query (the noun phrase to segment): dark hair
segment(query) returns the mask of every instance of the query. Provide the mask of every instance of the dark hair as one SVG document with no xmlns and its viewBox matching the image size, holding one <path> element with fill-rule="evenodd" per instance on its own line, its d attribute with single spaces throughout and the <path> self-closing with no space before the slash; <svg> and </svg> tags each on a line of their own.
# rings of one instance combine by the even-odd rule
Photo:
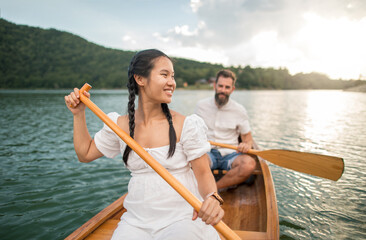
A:
<svg viewBox="0 0 366 240">
<path fill-rule="evenodd" d="M 226 78 L 230 77 L 231 79 L 232 77 L 233 82 L 233 86 L 235 86 L 236 78 L 236 77 L 235 73 L 230 70 L 226 69 L 222 69 L 224 70 L 221 70 L 217 73 L 216 78 L 216 83 L 217 83 L 220 76 L 222 76 Z"/>
<path fill-rule="evenodd" d="M 134 75 L 138 75 L 143 77 L 148 78 L 154 66 L 155 60 L 161 57 L 165 57 L 171 60 L 167 55 L 160 51 L 155 49 L 147 49 L 149 50 L 144 50 L 137 53 L 135 55 L 132 59 L 128 68 L 128 81 L 127 86 L 129 93 L 128 111 L 129 121 L 129 126 L 130 136 L 134 139 L 135 121 L 135 96 L 138 95 L 138 86 L 135 80 Z M 168 121 L 169 125 L 169 138 L 170 144 L 168 153 L 168 157 L 173 156 L 176 146 L 176 133 L 174 128 L 171 114 L 167 104 L 162 102 L 161 106 L 164 113 Z M 123 160 L 126 165 L 131 148 L 127 145 L 125 150 L 123 154 Z"/>
</svg>

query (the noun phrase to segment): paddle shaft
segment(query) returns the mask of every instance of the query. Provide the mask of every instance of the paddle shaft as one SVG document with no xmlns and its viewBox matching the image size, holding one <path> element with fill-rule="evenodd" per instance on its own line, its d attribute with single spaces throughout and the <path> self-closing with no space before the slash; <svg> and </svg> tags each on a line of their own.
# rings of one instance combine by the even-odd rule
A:
<svg viewBox="0 0 366 240">
<path fill-rule="evenodd" d="M 132 138 L 126 133 L 115 123 L 96 105 L 88 98 L 83 94 L 85 90 L 88 92 L 92 87 L 86 83 L 80 90 L 80 100 L 93 112 L 108 126 L 134 151 L 153 169 L 174 189 L 175 189 L 198 213 L 203 203 L 194 195 L 182 184 L 168 171 L 148 153 Z M 232 230 L 222 221 L 221 221 L 214 226 L 216 230 L 222 234 L 226 239 L 242 239 Z"/>
<path fill-rule="evenodd" d="M 208 142 L 212 145 L 219 146 L 225 148 L 236 150 L 238 150 L 238 146 L 231 145 L 229 144 L 219 143 L 211 141 Z M 260 151 L 252 149 L 250 149 L 249 151 L 248 149 L 248 154 L 257 155 Z"/>
<path fill-rule="evenodd" d="M 262 151 L 251 149 L 248 152 L 248 154 L 256 155 L 270 162 L 279 166 L 294 170 L 300 172 L 336 181 L 342 176 L 344 169 L 344 162 L 342 158 L 323 155 L 317 154 L 309 153 L 287 150 L 266 150 Z M 210 141 L 210 144 L 221 147 L 235 150 L 239 150 L 237 146 L 230 145 L 228 144 L 218 143 Z"/>
</svg>

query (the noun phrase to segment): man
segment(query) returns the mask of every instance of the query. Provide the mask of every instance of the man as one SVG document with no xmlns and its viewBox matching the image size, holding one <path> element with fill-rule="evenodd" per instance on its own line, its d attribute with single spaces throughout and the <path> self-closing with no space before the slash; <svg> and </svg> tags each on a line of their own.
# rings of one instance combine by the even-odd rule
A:
<svg viewBox="0 0 366 240">
<path fill-rule="evenodd" d="M 253 145 L 253 139 L 251 133 L 248 116 L 245 108 L 234 100 L 230 99 L 230 95 L 235 89 L 236 76 L 232 71 L 224 69 L 217 73 L 216 80 L 214 84 L 215 96 L 202 100 L 197 103 L 196 112 L 205 122 L 208 128 L 208 139 L 215 142 L 224 143 L 238 146 L 238 151 L 236 152 L 230 149 L 215 147 L 208 153 L 211 169 L 220 169 L 229 171 L 216 183 L 218 189 L 220 189 L 242 183 L 250 177 L 256 166 L 254 158 L 249 155 L 245 154 Z M 239 135 L 242 141 L 239 144 Z"/>
</svg>

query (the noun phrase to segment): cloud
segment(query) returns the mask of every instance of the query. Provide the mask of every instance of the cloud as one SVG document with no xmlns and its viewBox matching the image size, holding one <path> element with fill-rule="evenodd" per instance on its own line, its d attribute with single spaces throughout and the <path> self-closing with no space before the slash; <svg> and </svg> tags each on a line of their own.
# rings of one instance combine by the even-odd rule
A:
<svg viewBox="0 0 366 240">
<path fill-rule="evenodd" d="M 208 0 L 204 1 L 192 0 L 191 5 L 192 11 L 197 17 L 196 25 L 189 25 L 185 24 L 176 26 L 161 34 L 160 38 L 169 38 L 177 49 L 171 52 L 184 53 L 183 49 L 199 49 L 199 51 L 190 51 L 197 60 L 198 52 L 204 54 L 219 51 L 217 55 L 209 54 L 205 57 L 199 57 L 207 59 L 211 56 L 216 62 L 218 56 L 222 57 L 222 63 L 229 65 L 249 65 L 268 67 L 288 67 L 292 73 L 302 71 L 307 72 L 314 71 L 325 72 L 333 78 L 342 76 L 356 78 L 361 73 L 366 74 L 366 67 L 360 56 L 366 57 L 366 54 L 362 42 L 354 39 L 365 39 L 366 27 L 366 1 L 356 0 L 325 0 L 321 1 L 311 0 L 306 1 L 294 0 L 269 0 L 246 1 L 234 0 L 230 1 L 216 0 Z M 350 62 L 349 58 L 359 61 L 353 67 L 349 66 Z M 355 53 L 358 47 L 360 52 Z M 341 67 L 346 69 L 340 72 Z M 343 36 L 348 35 L 349 39 Z"/>
<path fill-rule="evenodd" d="M 191 8 L 194 13 L 196 13 L 198 9 L 202 6 L 202 2 L 199 0 L 191 0 L 190 5 Z"/>
<path fill-rule="evenodd" d="M 16 1 L 2 0 L 2 13 L 5 18 L 15 22 L 48 28 L 50 27 L 71 32 L 98 44 L 124 50 L 139 50 L 149 48 L 157 48 L 176 57 L 182 57 L 227 65 L 250 65 L 256 67 L 287 67 L 291 73 L 316 71 L 325 73 L 334 78 L 358 78 L 359 73 L 366 76 L 366 49 L 363 44 L 366 40 L 366 0 L 223 0 L 145 1 L 142 7 L 140 1 L 108 1 L 108 4 L 96 1 L 73 1 L 69 0 L 53 3 L 43 0 L 30 1 L 20 0 Z"/>
<path fill-rule="evenodd" d="M 191 0 L 192 10 L 195 12 L 200 22 L 197 26 L 199 32 L 192 37 L 197 41 L 201 41 L 207 46 L 240 44 L 244 41 L 247 41 L 256 35 L 262 32 L 273 31 L 277 32 L 280 39 L 293 36 L 305 22 L 303 15 L 308 12 L 312 12 L 320 16 L 327 18 L 331 18 L 346 17 L 350 19 L 362 19 L 366 14 L 366 1 L 343 1 L 325 0 L 321 1 L 313 0 L 308 1 L 290 0 L 274 0 L 270 1 L 266 0 L 249 1 L 235 0 L 230 1 L 214 0 L 201 1 L 197 0 Z M 205 27 L 199 27 L 200 23 L 205 23 Z M 177 39 L 183 36 L 176 34 Z"/>
</svg>

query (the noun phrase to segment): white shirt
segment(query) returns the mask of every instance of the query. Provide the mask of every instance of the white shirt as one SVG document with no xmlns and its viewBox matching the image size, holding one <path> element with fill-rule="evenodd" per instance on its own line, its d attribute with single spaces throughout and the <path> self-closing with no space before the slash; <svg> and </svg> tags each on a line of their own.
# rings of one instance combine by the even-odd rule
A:
<svg viewBox="0 0 366 240">
<path fill-rule="evenodd" d="M 195 113 L 202 118 L 205 122 L 208 128 L 208 140 L 215 142 L 228 144 L 237 146 L 239 143 L 238 138 L 240 134 L 246 134 L 251 131 L 250 127 L 249 120 L 246 109 L 242 105 L 231 99 L 226 104 L 220 108 L 217 107 L 214 97 L 210 97 L 202 100 L 198 102 L 196 108 Z M 222 156 L 224 156 L 233 152 L 231 149 L 215 147 L 219 150 Z"/>
</svg>

